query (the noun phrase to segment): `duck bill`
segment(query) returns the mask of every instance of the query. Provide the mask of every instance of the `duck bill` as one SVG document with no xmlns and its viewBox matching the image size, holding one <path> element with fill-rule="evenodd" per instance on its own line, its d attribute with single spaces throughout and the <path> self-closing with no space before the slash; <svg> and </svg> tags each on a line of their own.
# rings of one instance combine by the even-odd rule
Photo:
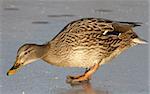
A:
<svg viewBox="0 0 150 94">
<path fill-rule="evenodd" d="M 11 69 L 7 72 L 7 76 L 13 75 L 17 73 L 16 72 L 23 66 L 21 64 L 16 62 Z"/>
<path fill-rule="evenodd" d="M 132 41 L 137 44 L 148 44 L 148 41 L 138 38 L 134 38 Z"/>
</svg>

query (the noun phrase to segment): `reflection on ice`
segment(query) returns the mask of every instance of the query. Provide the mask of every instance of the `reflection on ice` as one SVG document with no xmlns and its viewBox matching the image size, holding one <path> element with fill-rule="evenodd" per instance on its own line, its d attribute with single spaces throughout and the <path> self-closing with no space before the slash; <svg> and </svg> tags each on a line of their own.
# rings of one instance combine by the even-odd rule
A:
<svg viewBox="0 0 150 94">
<path fill-rule="evenodd" d="M 48 15 L 48 17 L 58 17 L 56 18 L 61 17 L 73 17 L 77 15 L 67 14 L 61 14 L 59 15 Z"/>
<path fill-rule="evenodd" d="M 95 12 L 113 12 L 113 10 L 107 9 L 96 9 Z"/>
<path fill-rule="evenodd" d="M 97 90 L 93 88 L 90 82 L 86 82 L 78 85 L 72 85 L 71 83 L 71 85 L 73 89 L 67 90 L 66 92 L 60 94 L 109 94 L 108 91 L 104 90 L 101 90 L 97 89 Z M 80 88 L 78 89 L 74 89 L 75 88 Z"/>
<path fill-rule="evenodd" d="M 32 24 L 48 24 L 50 22 L 46 21 L 33 21 Z"/>
</svg>

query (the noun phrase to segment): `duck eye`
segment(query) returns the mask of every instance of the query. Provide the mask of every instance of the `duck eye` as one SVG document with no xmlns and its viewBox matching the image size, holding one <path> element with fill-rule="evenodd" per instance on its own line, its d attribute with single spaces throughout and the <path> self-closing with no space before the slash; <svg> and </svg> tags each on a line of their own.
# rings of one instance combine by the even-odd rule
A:
<svg viewBox="0 0 150 94">
<path fill-rule="evenodd" d="M 102 34 L 107 36 L 108 35 L 114 35 L 118 36 L 122 33 L 116 31 L 108 32 L 110 31 L 106 31 Z"/>
<path fill-rule="evenodd" d="M 23 54 L 26 55 L 28 53 L 26 52 Z"/>
</svg>

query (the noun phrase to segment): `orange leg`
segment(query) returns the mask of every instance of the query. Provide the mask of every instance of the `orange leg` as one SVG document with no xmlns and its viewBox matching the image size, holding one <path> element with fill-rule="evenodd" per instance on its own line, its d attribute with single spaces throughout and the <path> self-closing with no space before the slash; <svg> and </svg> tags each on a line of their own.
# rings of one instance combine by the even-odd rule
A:
<svg viewBox="0 0 150 94">
<path fill-rule="evenodd" d="M 82 82 L 89 81 L 93 73 L 97 72 L 96 71 L 99 67 L 99 63 L 96 64 L 88 70 L 86 70 L 86 71 L 83 75 L 75 76 L 67 76 L 67 83 L 76 84 L 78 84 Z"/>
</svg>

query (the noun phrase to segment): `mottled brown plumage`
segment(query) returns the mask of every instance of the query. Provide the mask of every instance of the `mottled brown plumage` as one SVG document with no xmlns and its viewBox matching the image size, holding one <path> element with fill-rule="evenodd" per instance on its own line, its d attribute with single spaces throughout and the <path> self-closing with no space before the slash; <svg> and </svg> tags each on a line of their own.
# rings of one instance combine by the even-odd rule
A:
<svg viewBox="0 0 150 94">
<path fill-rule="evenodd" d="M 90 76 L 97 70 L 99 66 L 106 63 L 118 55 L 126 49 L 133 46 L 137 44 L 141 44 L 145 43 L 145 41 L 139 38 L 136 33 L 133 32 L 132 28 L 136 26 L 140 26 L 140 23 L 134 22 L 121 22 L 98 18 L 84 18 L 72 22 L 65 26 L 63 30 L 58 34 L 49 42 L 46 44 L 42 45 L 30 44 L 26 44 L 21 47 L 18 52 L 16 62 L 17 63 L 21 66 L 28 64 L 38 59 L 42 59 L 47 62 L 54 65 L 58 66 L 69 67 L 79 67 L 88 68 L 90 69 L 86 71 L 84 75 L 74 77 L 70 76 L 66 77 L 69 79 L 67 81 L 72 83 L 82 81 L 89 80 Z M 14 74 L 15 72 L 13 67 L 8 73 L 8 75 Z"/>
</svg>

